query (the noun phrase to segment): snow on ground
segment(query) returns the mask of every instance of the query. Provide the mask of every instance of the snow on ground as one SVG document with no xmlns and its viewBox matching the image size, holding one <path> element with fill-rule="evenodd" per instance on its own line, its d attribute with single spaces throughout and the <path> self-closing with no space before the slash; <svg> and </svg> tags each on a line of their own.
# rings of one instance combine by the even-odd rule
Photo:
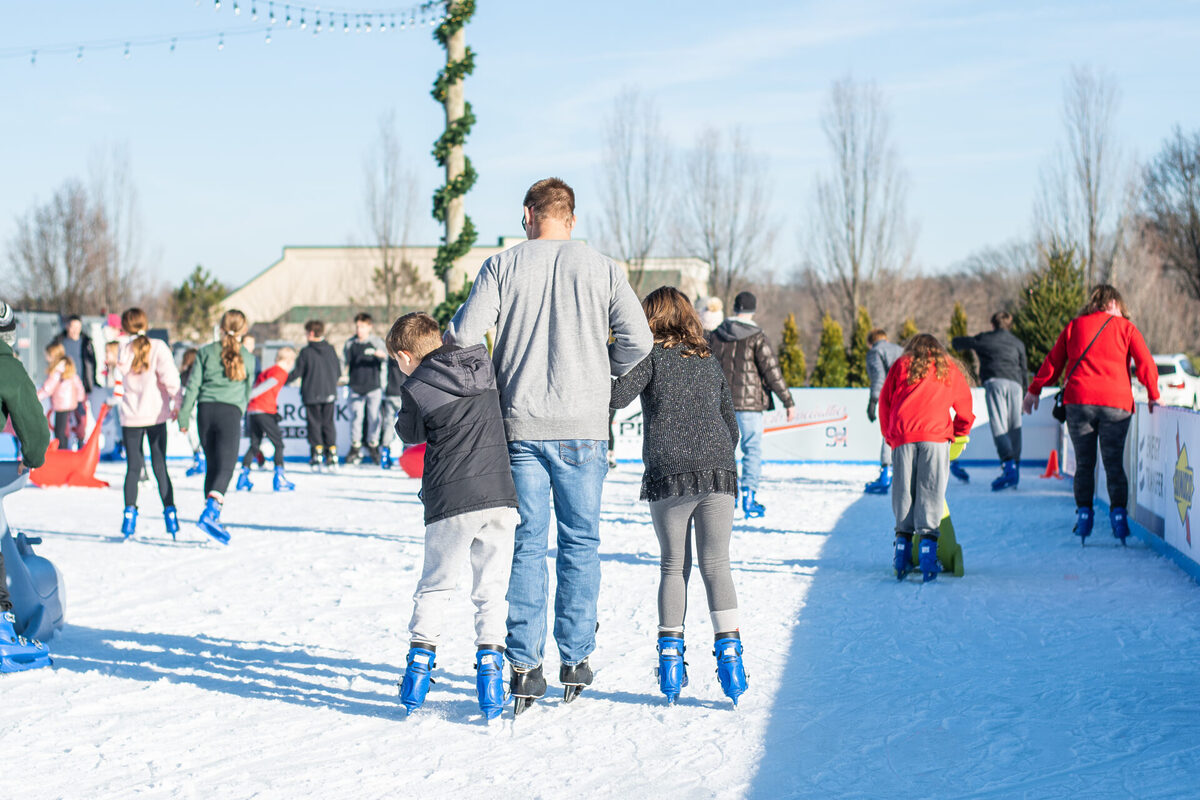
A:
<svg viewBox="0 0 1200 800">
<path fill-rule="evenodd" d="M 464 588 L 439 649 L 439 677 L 423 710 L 406 721 L 395 697 L 423 534 L 416 481 L 373 470 L 347 470 L 337 477 L 296 473 L 293 496 L 269 492 L 269 473 L 256 473 L 256 491 L 231 497 L 225 512 L 234 541 L 228 549 L 210 544 L 189 524 L 175 544 L 163 533 L 152 488 L 144 486 L 138 539 L 119 544 L 120 469 L 105 466 L 111 490 L 25 490 L 7 499 L 13 525 L 47 540 L 40 549 L 67 575 L 69 625 L 51 644 L 56 668 L 1 677 L 0 746 L 6 765 L 18 765 L 22 798 L 65 797 L 449 797 L 478 792 L 513 797 L 1178 797 L 1192 794 L 1200 774 L 1199 591 L 1178 569 L 1143 546 L 1115 548 L 1103 521 L 1087 550 L 1071 539 L 1069 483 L 1027 477 L 1020 490 L 995 497 L 987 490 L 988 470 L 975 470 L 976 482 L 950 491 L 968 576 L 927 585 L 890 576 L 890 502 L 860 492 L 875 470 L 865 466 L 767 465 L 764 520 L 737 523 L 732 550 L 751 688 L 734 712 L 716 685 L 708 618 L 698 574 L 693 581 L 688 636 L 691 684 L 675 708 L 664 707 L 653 675 L 657 549 L 634 465 L 622 465 L 606 483 L 602 530 L 603 574 L 595 685 L 570 707 L 561 704 L 554 642 L 547 645 L 548 696 L 519 719 L 484 725 L 475 703 L 470 603 Z M 174 466 L 181 517 L 200 511 L 200 478 L 184 478 Z"/>
</svg>

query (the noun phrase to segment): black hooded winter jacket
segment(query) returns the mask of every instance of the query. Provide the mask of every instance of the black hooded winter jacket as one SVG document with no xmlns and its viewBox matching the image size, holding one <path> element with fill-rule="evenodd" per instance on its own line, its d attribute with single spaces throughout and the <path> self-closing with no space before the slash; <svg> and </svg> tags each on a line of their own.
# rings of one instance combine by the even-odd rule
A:
<svg viewBox="0 0 1200 800">
<path fill-rule="evenodd" d="M 731 318 L 727 319 L 707 336 L 710 348 L 719 360 L 730 387 L 735 412 L 759 412 L 775 408 L 772 392 L 781 399 L 785 408 L 790 408 L 795 404 L 783 378 L 779 364 L 762 329 L 755 325 Z"/>
<path fill-rule="evenodd" d="M 465 349 L 448 344 L 428 354 L 400 389 L 401 405 L 394 430 L 406 444 L 426 443 L 422 489 L 426 524 L 475 510 L 518 506 L 493 366 L 485 345 L 480 344 Z"/>
</svg>

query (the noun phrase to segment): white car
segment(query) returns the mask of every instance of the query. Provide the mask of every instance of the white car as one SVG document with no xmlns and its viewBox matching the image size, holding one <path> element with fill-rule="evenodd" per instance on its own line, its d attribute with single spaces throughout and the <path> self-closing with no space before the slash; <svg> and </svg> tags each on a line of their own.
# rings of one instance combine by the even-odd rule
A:
<svg viewBox="0 0 1200 800">
<path fill-rule="evenodd" d="M 1200 377 L 1190 358 L 1186 354 L 1178 353 L 1170 355 L 1157 354 L 1153 356 L 1159 374 L 1158 385 L 1160 396 L 1159 402 L 1164 405 L 1180 406 L 1200 410 Z M 1145 388 L 1137 381 L 1136 374 L 1132 374 L 1132 380 L 1134 396 L 1138 401 L 1145 402 L 1147 395 Z"/>
</svg>

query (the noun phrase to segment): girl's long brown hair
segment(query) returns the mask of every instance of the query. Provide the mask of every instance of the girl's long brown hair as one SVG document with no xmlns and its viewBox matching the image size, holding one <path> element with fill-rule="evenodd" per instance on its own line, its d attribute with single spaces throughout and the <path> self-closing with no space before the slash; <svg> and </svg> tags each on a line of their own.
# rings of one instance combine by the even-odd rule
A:
<svg viewBox="0 0 1200 800">
<path fill-rule="evenodd" d="M 906 379 L 908 386 L 926 378 L 932 365 L 936 379 L 947 384 L 950 379 L 951 360 L 948 353 L 935 336 L 928 334 L 918 334 L 911 339 L 905 349 L 905 354 L 911 358 Z"/>
<path fill-rule="evenodd" d="M 133 307 L 123 312 L 121 319 L 121 329 L 132 337 L 130 344 L 134 354 L 131 370 L 134 373 L 141 373 L 148 369 L 152 346 L 149 338 L 145 335 L 148 325 L 146 314 L 141 308 Z"/>
<path fill-rule="evenodd" d="M 221 358 L 226 377 L 232 381 L 244 381 L 247 376 L 246 366 L 241 353 L 241 341 L 248 328 L 245 316 L 241 311 L 235 309 L 224 312 L 220 322 L 222 351 Z"/>
<path fill-rule="evenodd" d="M 47 359 L 47 375 L 52 374 L 60 363 L 64 363 L 64 369 L 62 378 L 66 380 L 76 376 L 76 367 L 73 359 L 66 355 L 65 348 L 60 344 L 51 344 L 46 348 L 45 352 Z"/>
<path fill-rule="evenodd" d="M 1120 313 L 1126 319 L 1130 318 L 1129 310 L 1118 290 L 1109 284 L 1099 284 L 1091 290 L 1088 301 L 1081 312 L 1080 316 L 1106 311 L 1109 305 L 1115 302 Z"/>
<path fill-rule="evenodd" d="M 668 349 L 679 347 L 684 357 L 694 356 L 705 357 L 710 356 L 710 350 L 699 318 L 689 299 L 674 287 L 664 286 L 653 291 L 643 300 L 642 305 L 655 342 Z"/>
</svg>

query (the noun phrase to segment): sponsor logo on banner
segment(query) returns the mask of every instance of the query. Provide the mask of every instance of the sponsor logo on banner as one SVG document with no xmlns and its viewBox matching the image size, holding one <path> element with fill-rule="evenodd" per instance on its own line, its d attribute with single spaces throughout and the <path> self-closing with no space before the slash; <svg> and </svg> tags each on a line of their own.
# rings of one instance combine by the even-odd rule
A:
<svg viewBox="0 0 1200 800">
<path fill-rule="evenodd" d="M 1194 472 L 1189 461 L 1186 443 L 1181 443 L 1177 424 L 1176 435 L 1176 444 L 1177 456 L 1175 465 L 1173 485 L 1174 489 L 1174 499 L 1180 518 L 1180 522 L 1184 527 L 1186 534 L 1186 541 L 1190 549 L 1192 543 L 1190 529 L 1190 509 L 1192 505 L 1194 490 Z"/>
</svg>

